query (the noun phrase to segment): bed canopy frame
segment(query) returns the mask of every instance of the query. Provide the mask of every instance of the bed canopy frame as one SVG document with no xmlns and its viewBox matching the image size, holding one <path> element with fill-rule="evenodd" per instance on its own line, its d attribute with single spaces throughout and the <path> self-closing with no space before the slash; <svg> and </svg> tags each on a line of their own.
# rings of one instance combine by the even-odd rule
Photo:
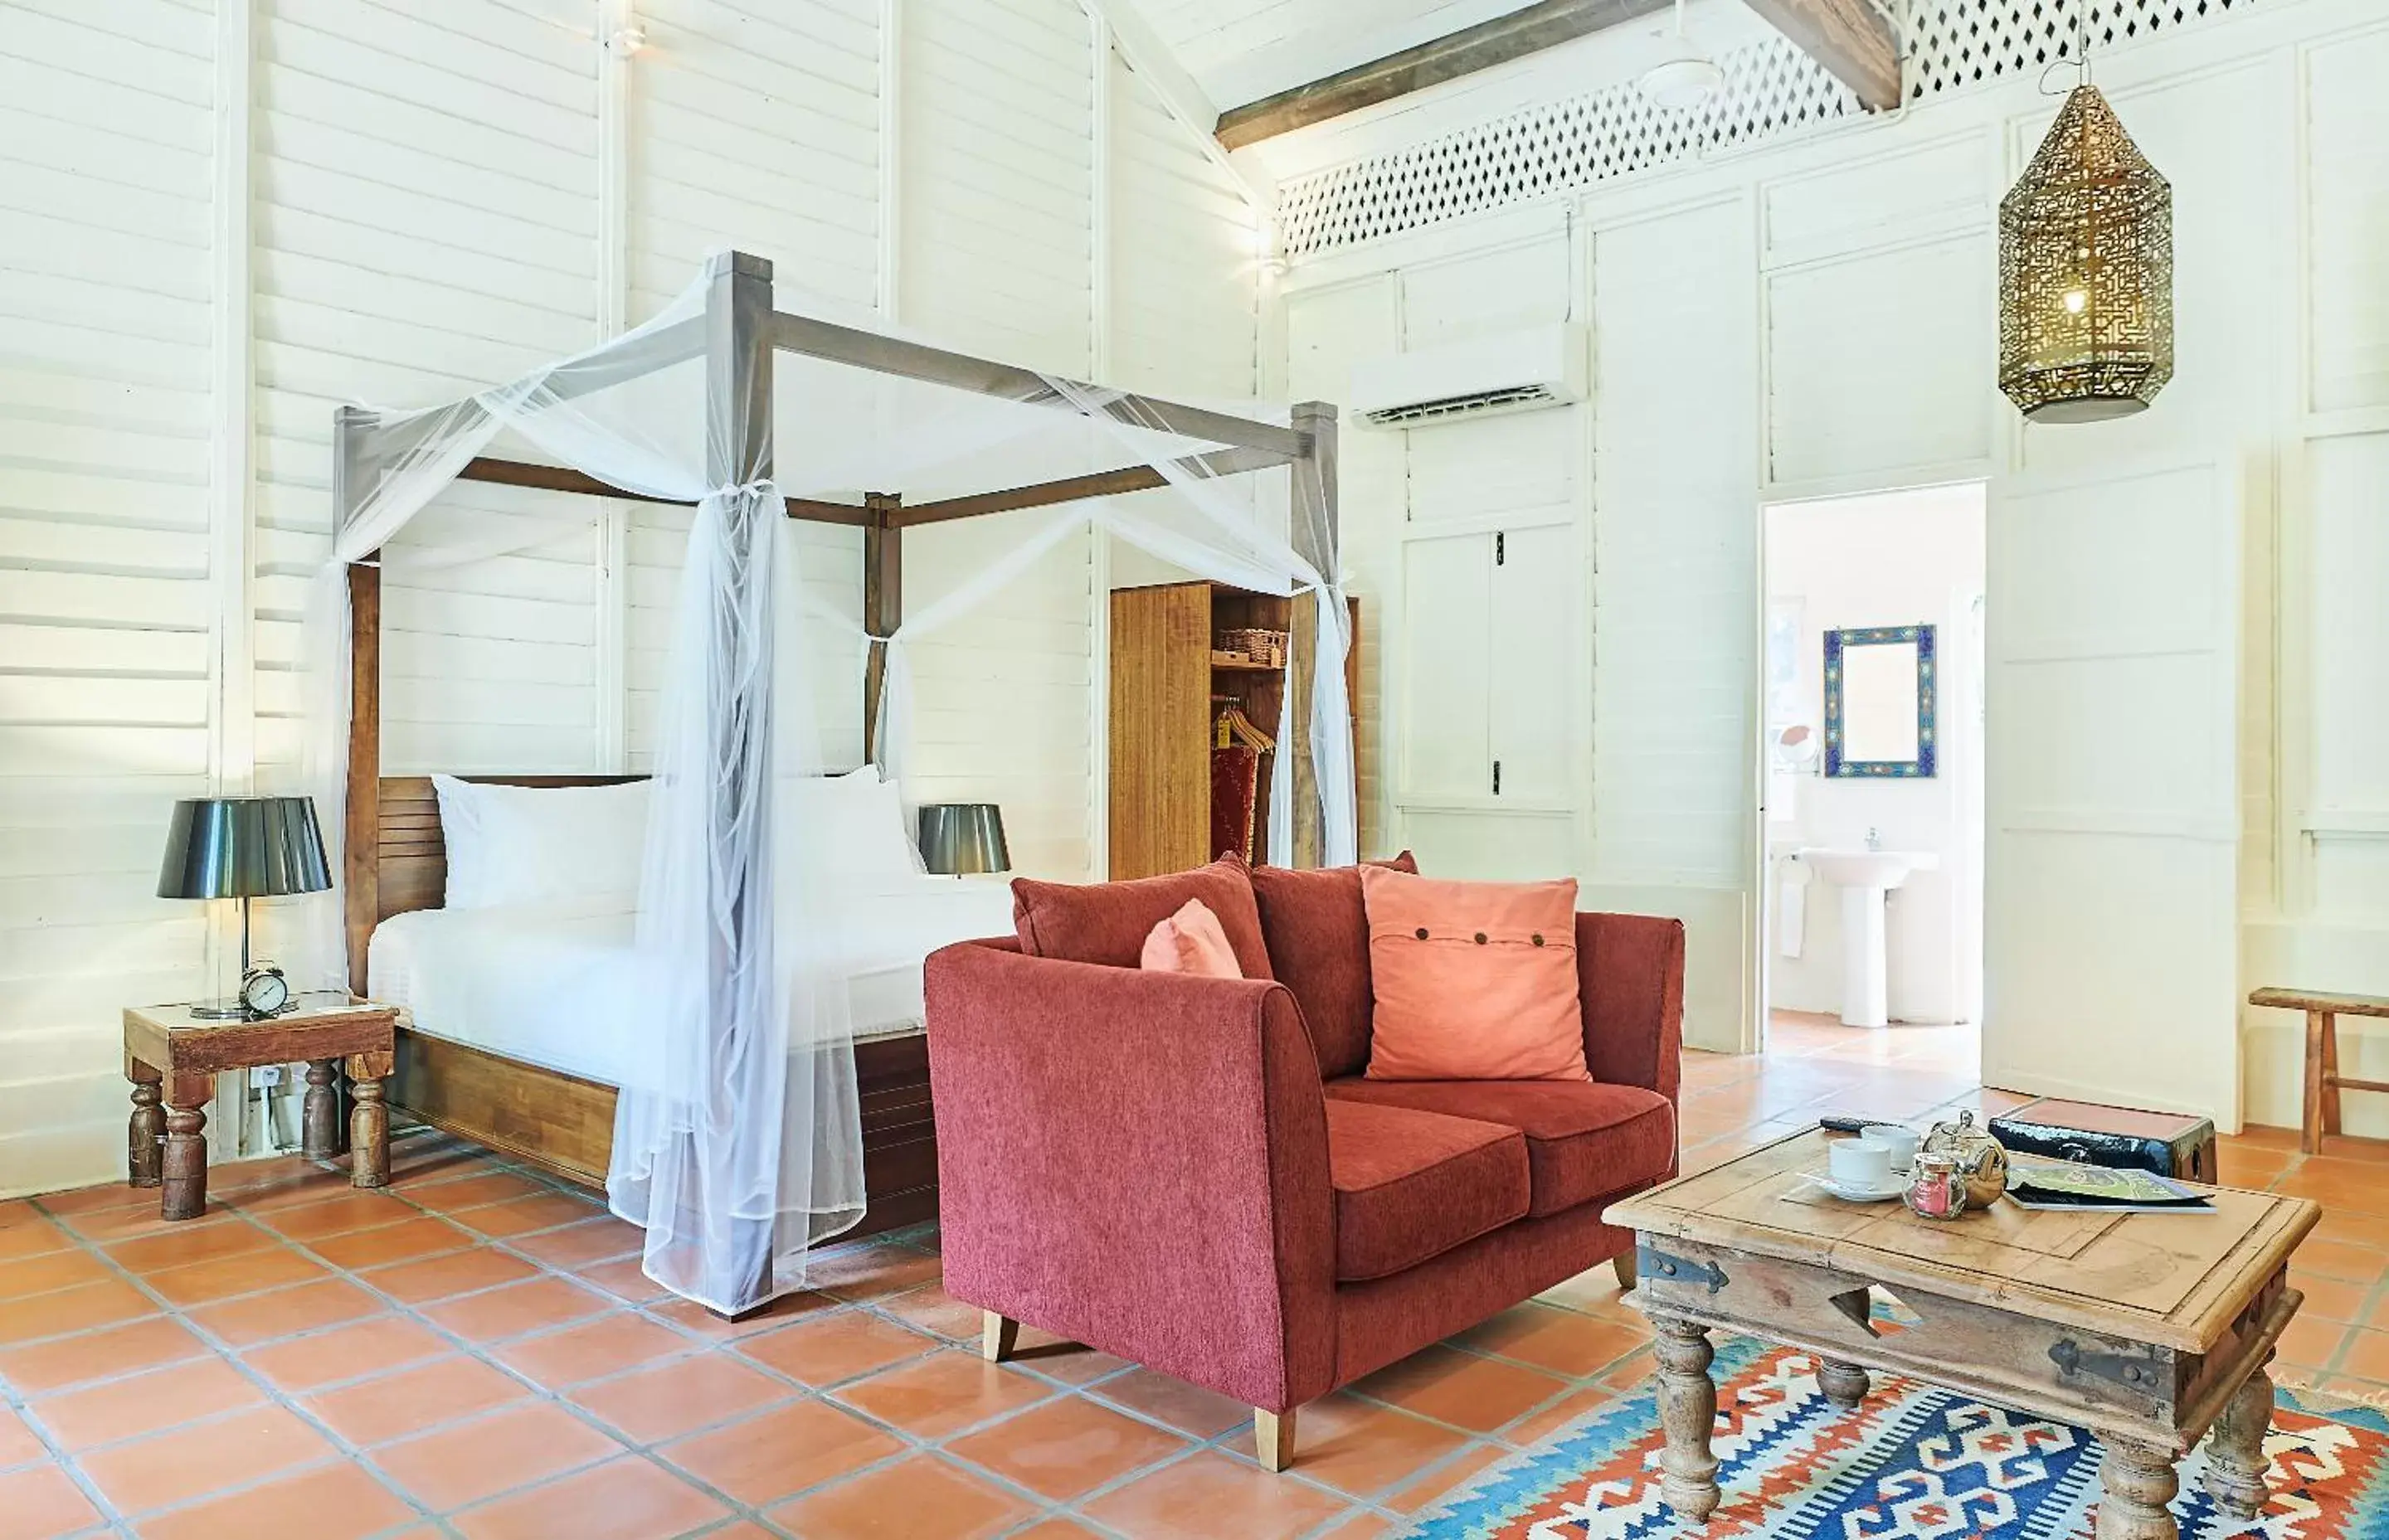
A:
<svg viewBox="0 0 2389 1540">
<path fill-rule="evenodd" d="M 1085 409 L 1035 371 L 774 309 L 771 261 L 735 250 L 713 258 L 703 325 L 709 407 L 739 402 L 730 418 L 746 428 L 715 473 L 743 480 L 769 478 L 773 353 L 786 351 L 1000 399 L 1077 413 Z M 792 496 L 783 499 L 788 518 L 862 529 L 863 625 L 870 641 L 863 686 L 865 758 L 879 758 L 886 639 L 902 622 L 902 536 L 910 528 L 1169 487 L 1171 478 L 1150 464 L 908 504 L 899 492 L 871 492 L 857 503 Z M 1307 465 L 1315 474 L 1293 476 L 1295 548 L 1322 571 L 1333 570 L 1339 530 L 1335 470 L 1337 414 L 1332 402 L 1297 403 L 1285 426 L 1143 395 L 1120 394 L 1102 407 L 1122 420 L 1228 446 L 1192 459 L 1189 469 L 1208 477 Z M 345 923 L 350 987 L 362 994 L 365 986 L 365 945 L 380 914 L 377 854 L 380 844 L 380 568 L 376 554 L 349 565 L 351 699 L 345 831 Z M 690 506 L 693 502 L 631 492 L 573 468 L 479 455 L 463 466 L 457 479 L 619 500 Z M 1297 864 L 1317 864 L 1322 847 L 1318 797 L 1307 734 L 1297 733 L 1294 757 Z M 346 509 L 359 409 L 343 405 L 335 414 L 335 505 Z M 1309 720 L 1309 676 L 1291 676 L 1294 720 Z M 1295 646 L 1307 654 L 1317 624 L 1297 605 Z M 1304 549 L 1306 530 L 1325 530 L 1325 550 Z M 580 383 L 582 389 L 609 383 L 600 375 Z"/>
<path fill-rule="evenodd" d="M 857 502 L 785 496 L 786 517 L 862 530 L 863 738 L 866 760 L 883 761 L 889 640 L 902 623 L 903 533 L 909 528 L 1291 466 L 1291 549 L 1298 560 L 1332 581 L 1337 559 L 1336 409 L 1320 401 L 1295 405 L 1283 425 L 1143 395 L 1118 393 L 774 307 L 772 263 L 750 254 L 727 251 L 708 261 L 702 311 L 688 311 L 654 339 L 681 359 L 704 359 L 707 482 L 720 489 L 772 481 L 774 360 L 782 352 L 1091 419 L 1100 412 L 1133 426 L 1219 447 L 1186 456 L 908 503 L 900 491 L 868 492 Z M 382 776 L 380 691 L 382 571 L 377 549 L 345 563 L 347 694 L 342 929 L 349 986 L 365 992 L 369 939 L 382 919 L 441 903 L 445 866 L 441 830 L 428 778 Z M 605 1186 L 614 1123 L 614 1088 L 456 1043 L 402 1033 L 391 1102 L 438 1126 L 509 1152 L 580 1182 Z M 855 1044 L 870 1212 L 855 1234 L 934 1217 L 936 1168 L 923 1040 L 916 1036 Z M 453 478 L 608 499 L 695 506 L 696 500 L 651 495 L 566 466 L 476 454 L 453 472 Z M 1290 761 L 1293 861 L 1309 866 L 1350 845 L 1350 830 L 1330 838 L 1309 733 L 1296 732 Z M 345 406 L 336 414 L 332 483 L 337 519 L 348 519 L 377 465 L 373 414 Z M 646 366 L 598 353 L 546 386 L 558 399 L 629 382 Z M 1313 671 L 1288 670 L 1289 719 L 1313 721 Z M 587 785 L 638 778 L 607 774 L 471 777 L 517 784 Z M 1316 657 L 1321 611 L 1294 605 L 1294 651 Z M 750 1301 L 755 1284 L 737 1282 L 734 1300 Z M 325 575 L 338 593 L 339 566 Z"/>
</svg>

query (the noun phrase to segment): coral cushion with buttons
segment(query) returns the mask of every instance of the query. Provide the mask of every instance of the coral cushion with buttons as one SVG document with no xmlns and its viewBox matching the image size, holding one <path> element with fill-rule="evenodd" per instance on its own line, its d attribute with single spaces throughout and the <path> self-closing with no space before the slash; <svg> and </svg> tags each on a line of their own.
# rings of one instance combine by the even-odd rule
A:
<svg viewBox="0 0 2389 1540">
<path fill-rule="evenodd" d="M 1490 884 L 1434 879 L 1368 866 L 1360 874 L 1367 917 L 1373 1009 L 1367 1078 L 1377 1080 L 1588 1080 L 1577 970 L 1574 879 L 1527 884 Z"/>
</svg>

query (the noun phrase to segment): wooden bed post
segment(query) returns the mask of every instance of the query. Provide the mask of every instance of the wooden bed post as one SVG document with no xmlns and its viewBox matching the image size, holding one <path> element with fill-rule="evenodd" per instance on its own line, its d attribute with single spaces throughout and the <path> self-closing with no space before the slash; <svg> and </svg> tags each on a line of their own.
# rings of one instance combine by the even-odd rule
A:
<svg viewBox="0 0 2389 1540">
<path fill-rule="evenodd" d="M 708 484 L 715 488 L 748 485 L 773 475 L 773 361 L 770 338 L 773 308 L 773 264 L 763 258 L 735 251 L 713 258 L 706 313 Z M 742 863 L 742 885 L 734 898 L 709 993 L 717 1023 L 735 1011 L 735 981 L 746 974 L 750 956 L 772 942 L 757 917 L 771 912 L 757 890 L 771 881 L 772 862 L 761 859 Z M 716 1298 L 760 1304 L 770 1296 L 773 1217 L 733 1221 L 740 1229 L 762 1232 L 702 1238 L 708 1266 L 707 1292 Z M 749 789 L 740 784 L 748 758 L 749 733 L 770 730 L 768 702 L 761 710 L 734 710 L 709 723 L 713 774 L 728 794 L 712 800 L 718 818 L 740 808 Z M 722 606 L 741 614 L 749 610 L 737 584 L 773 584 L 776 574 L 742 562 L 732 568 L 731 587 L 718 597 Z M 762 509 L 733 503 L 734 513 L 747 517 L 785 517 L 779 505 Z M 734 830 L 717 826 L 706 841 L 712 859 L 718 859 Z M 753 1276 L 738 1276 L 730 1270 L 740 1255 L 755 1259 Z M 796 616 L 783 616 L 775 624 L 798 624 Z"/>
<path fill-rule="evenodd" d="M 1339 535 L 1336 479 L 1337 414 L 1332 403 L 1309 401 L 1292 408 L 1291 424 L 1308 441 L 1307 456 L 1294 465 L 1292 541 L 1297 554 L 1331 579 L 1339 571 Z M 1292 654 L 1300 666 L 1289 671 L 1294 828 L 1293 853 L 1297 867 L 1319 867 L 1325 859 L 1323 817 L 1310 738 L 1313 689 L 1310 663 L 1318 644 L 1318 604 L 1304 595 L 1297 599 L 1291 615 Z"/>
<path fill-rule="evenodd" d="M 370 558 L 346 567 L 350 617 L 350 702 L 343 836 L 343 890 L 348 979 L 351 992 L 361 997 L 366 993 L 368 943 L 379 918 L 378 861 L 380 833 L 380 729 L 379 702 L 381 620 L 381 568 Z"/>
<path fill-rule="evenodd" d="M 894 521 L 902 505 L 899 494 L 871 493 L 864 500 L 871 517 L 864 527 L 863 576 L 863 623 L 869 641 L 865 672 L 863 709 L 865 763 L 880 763 L 882 754 L 881 735 L 885 725 L 880 719 L 888 652 L 886 641 L 902 622 L 901 526 Z"/>
<path fill-rule="evenodd" d="M 349 629 L 348 729 L 342 834 L 342 873 L 346 974 L 351 992 L 363 997 L 367 987 L 367 945 L 379 918 L 378 867 L 379 836 L 381 576 L 377 551 L 346 568 Z M 336 547 L 356 495 L 353 436 L 361 410 L 345 404 L 335 411 L 331 480 L 332 525 Z"/>
</svg>

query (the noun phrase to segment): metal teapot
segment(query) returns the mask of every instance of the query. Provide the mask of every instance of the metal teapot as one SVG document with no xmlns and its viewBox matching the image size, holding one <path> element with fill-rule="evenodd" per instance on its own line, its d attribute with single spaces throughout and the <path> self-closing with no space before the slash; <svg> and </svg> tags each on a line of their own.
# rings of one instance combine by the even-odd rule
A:
<svg viewBox="0 0 2389 1540">
<path fill-rule="evenodd" d="M 1945 1153 L 1952 1156 L 1965 1187 L 1965 1208 L 1979 1211 L 1997 1202 L 2007 1191 L 2009 1172 L 2008 1153 L 1996 1139 L 1976 1125 L 1974 1112 L 1961 1112 L 1956 1122 L 1935 1124 L 1919 1148 L 1923 1152 Z"/>
</svg>

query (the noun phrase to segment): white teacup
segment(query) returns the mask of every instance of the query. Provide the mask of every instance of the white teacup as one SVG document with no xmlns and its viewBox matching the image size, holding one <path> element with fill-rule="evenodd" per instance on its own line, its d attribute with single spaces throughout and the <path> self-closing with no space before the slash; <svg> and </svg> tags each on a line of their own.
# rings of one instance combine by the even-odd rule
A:
<svg viewBox="0 0 2389 1540">
<path fill-rule="evenodd" d="M 1884 1124 L 1870 1124 L 1861 1129 L 1859 1137 L 1882 1145 L 1888 1151 L 1890 1167 L 1896 1171 L 1906 1171 L 1910 1167 L 1921 1142 L 1921 1136 L 1913 1129 L 1904 1126 Z"/>
<path fill-rule="evenodd" d="M 1886 1186 L 1891 1179 L 1891 1151 L 1882 1143 L 1863 1136 L 1833 1140 L 1829 1146 L 1829 1171 L 1836 1185 L 1856 1190 L 1875 1191 Z"/>
</svg>

